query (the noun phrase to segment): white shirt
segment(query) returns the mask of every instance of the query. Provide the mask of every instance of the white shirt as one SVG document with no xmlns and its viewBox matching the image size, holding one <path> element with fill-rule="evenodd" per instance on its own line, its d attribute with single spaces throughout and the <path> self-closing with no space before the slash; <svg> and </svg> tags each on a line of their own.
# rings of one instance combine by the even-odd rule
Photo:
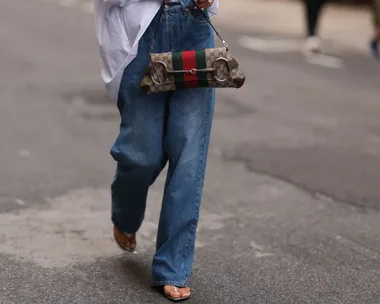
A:
<svg viewBox="0 0 380 304">
<path fill-rule="evenodd" d="M 106 85 L 106 87 L 112 99 L 116 101 L 118 97 L 119 88 L 125 67 L 136 57 L 138 50 L 138 42 L 146 30 L 157 13 L 164 0 L 94 0 L 95 12 L 96 33 L 99 44 L 101 59 L 102 57 L 102 77 Z M 218 9 L 219 0 L 215 0 L 213 4 L 209 9 L 210 14 L 216 14 Z"/>
</svg>

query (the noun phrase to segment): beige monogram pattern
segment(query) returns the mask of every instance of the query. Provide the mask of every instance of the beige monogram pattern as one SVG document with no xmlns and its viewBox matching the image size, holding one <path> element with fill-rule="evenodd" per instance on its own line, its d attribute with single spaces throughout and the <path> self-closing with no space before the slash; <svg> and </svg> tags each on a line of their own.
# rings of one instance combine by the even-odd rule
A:
<svg viewBox="0 0 380 304">
<path fill-rule="evenodd" d="M 169 76 L 165 82 L 164 66 L 157 62 L 164 62 L 168 67 L 168 69 L 173 69 L 172 57 L 172 53 L 159 53 L 151 55 L 151 61 L 143 79 L 142 80 L 140 85 L 143 91 L 148 94 L 151 94 L 159 92 L 172 91 L 176 89 L 173 76 Z M 153 82 L 152 76 L 156 82 L 160 83 L 159 85 Z"/>
<path fill-rule="evenodd" d="M 214 48 L 205 50 L 206 58 L 206 68 L 215 68 L 215 71 L 207 73 L 208 85 L 210 87 L 223 88 L 232 87 L 239 88 L 245 83 L 245 76 L 239 68 L 239 65 L 235 59 L 231 56 L 226 48 Z M 172 91 L 176 89 L 173 76 L 166 77 L 164 71 L 164 66 L 157 62 L 163 62 L 169 67 L 167 68 L 173 70 L 172 53 L 161 53 L 157 54 L 152 54 L 150 63 L 146 73 L 141 83 L 141 88 L 148 94 L 166 91 Z M 221 60 L 216 60 L 220 58 L 225 58 L 228 62 Z M 224 81 L 219 81 L 215 79 L 215 75 L 220 80 L 226 80 Z M 154 79 L 156 83 L 153 82 L 152 78 Z"/>
<path fill-rule="evenodd" d="M 206 49 L 207 67 L 212 67 L 218 58 L 224 58 L 228 60 L 231 68 L 230 72 L 227 63 L 223 61 L 218 61 L 215 65 L 216 70 L 215 74 L 217 78 L 223 80 L 227 78 L 227 81 L 217 81 L 212 73 L 208 74 L 208 81 L 210 87 L 215 87 L 226 88 L 231 87 L 240 88 L 244 84 L 245 80 L 245 76 L 239 68 L 237 61 L 232 57 L 226 48 L 216 48 L 214 49 Z"/>
</svg>

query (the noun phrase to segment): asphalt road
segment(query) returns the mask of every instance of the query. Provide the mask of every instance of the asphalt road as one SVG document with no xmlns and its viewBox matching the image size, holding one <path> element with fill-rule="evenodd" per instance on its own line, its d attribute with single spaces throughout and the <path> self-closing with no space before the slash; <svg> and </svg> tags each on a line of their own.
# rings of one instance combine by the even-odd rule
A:
<svg viewBox="0 0 380 304">
<path fill-rule="evenodd" d="M 307 63 L 300 53 L 261 53 L 242 48 L 238 43 L 239 34 L 260 36 L 255 32 L 236 33 L 226 25 L 221 28 L 247 75 L 247 84 L 242 90 L 219 90 L 198 239 L 196 260 L 191 285 L 194 293 L 189 303 L 290 303 L 338 303 L 351 304 L 380 303 L 380 154 L 380 86 L 380 65 L 365 55 L 343 50 L 344 68 L 334 69 Z M 119 121 L 115 106 L 107 99 L 99 74 L 100 65 L 91 14 L 72 8 L 62 8 L 50 2 L 20 0 L 10 1 L 0 9 L 0 242 L 0 304 L 166 303 L 165 299 L 150 288 L 150 267 L 164 178 L 159 179 L 150 194 L 147 217 L 140 233 L 138 255 L 123 256 L 112 241 L 109 214 L 109 184 L 112 179 L 114 164 L 107 151 L 116 137 Z"/>
</svg>

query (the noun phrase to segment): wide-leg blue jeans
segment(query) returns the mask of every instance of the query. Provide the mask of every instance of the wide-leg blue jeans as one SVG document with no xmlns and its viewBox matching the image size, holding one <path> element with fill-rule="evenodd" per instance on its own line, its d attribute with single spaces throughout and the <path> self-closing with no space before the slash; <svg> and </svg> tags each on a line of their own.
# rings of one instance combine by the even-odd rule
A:
<svg viewBox="0 0 380 304">
<path fill-rule="evenodd" d="M 155 31 L 158 25 L 157 37 L 153 53 L 167 52 L 209 48 L 214 46 L 214 34 L 212 29 L 197 9 L 186 9 L 190 4 L 190 0 L 182 0 L 178 3 L 167 4 L 160 20 L 157 15 L 139 42 L 138 56 L 125 70 L 120 89 L 118 105 L 121 115 L 120 133 L 111 150 L 111 154 L 117 162 L 117 168 L 112 187 L 112 218 L 114 225 L 124 232 L 133 233 L 138 231 L 144 217 L 148 190 L 168 162 L 168 170 L 159 224 L 155 256 L 153 262 L 153 285 L 168 285 L 185 286 L 190 275 L 194 256 L 196 231 L 203 188 L 208 148 L 215 101 L 215 90 L 211 88 L 181 89 L 175 91 L 144 95 L 141 91 L 139 85 L 149 61 L 149 51 Z"/>
</svg>

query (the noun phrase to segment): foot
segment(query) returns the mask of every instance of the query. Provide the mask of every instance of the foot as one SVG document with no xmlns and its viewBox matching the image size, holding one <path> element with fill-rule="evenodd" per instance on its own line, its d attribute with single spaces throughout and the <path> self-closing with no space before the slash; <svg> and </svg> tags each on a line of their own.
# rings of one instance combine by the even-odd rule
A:
<svg viewBox="0 0 380 304">
<path fill-rule="evenodd" d="M 115 226 L 113 229 L 114 234 L 114 238 L 116 242 L 122 250 L 126 252 L 133 253 L 135 250 L 137 245 L 136 242 L 136 233 L 130 234 L 119 231 Z"/>
<path fill-rule="evenodd" d="M 379 59 L 380 55 L 379 45 L 379 41 L 378 41 L 375 39 L 373 39 L 370 43 L 371 53 L 372 51 L 373 56 L 377 59 Z"/>
<path fill-rule="evenodd" d="M 315 36 L 311 36 L 307 38 L 305 42 L 305 50 L 308 52 L 317 53 L 321 52 L 321 41 L 319 37 Z"/>
<path fill-rule="evenodd" d="M 164 286 L 164 295 L 171 300 L 176 301 L 185 300 L 189 298 L 191 294 L 190 289 L 191 288 L 185 288 L 168 285 L 166 286 Z"/>
</svg>

